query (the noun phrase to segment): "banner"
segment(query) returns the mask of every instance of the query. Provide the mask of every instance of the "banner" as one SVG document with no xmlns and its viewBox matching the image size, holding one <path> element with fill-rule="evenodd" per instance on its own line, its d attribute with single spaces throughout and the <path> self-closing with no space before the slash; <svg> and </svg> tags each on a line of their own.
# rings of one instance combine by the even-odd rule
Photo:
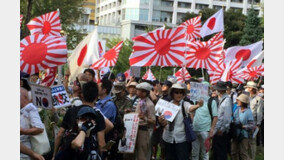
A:
<svg viewBox="0 0 284 160">
<path fill-rule="evenodd" d="M 159 100 L 156 105 L 155 108 L 156 117 L 157 116 L 164 115 L 165 119 L 171 122 L 172 122 L 179 111 L 180 109 L 180 107 L 170 102 L 166 101 L 162 99 L 159 99 Z"/>
<path fill-rule="evenodd" d="M 206 84 L 195 82 L 190 82 L 190 100 L 194 102 L 199 101 L 201 98 L 203 101 L 207 101 L 209 97 L 208 94 L 208 85 Z"/>
<path fill-rule="evenodd" d="M 140 77 L 141 71 L 141 67 L 133 66 L 131 67 L 130 68 L 130 75 L 136 77 Z"/>
<path fill-rule="evenodd" d="M 33 104 L 38 107 L 48 109 L 52 108 L 51 90 L 49 87 L 42 86 L 35 84 L 30 84 L 31 88 L 31 92 L 32 96 Z"/>
<path fill-rule="evenodd" d="M 71 105 L 71 103 L 67 93 L 63 85 L 58 85 L 51 88 L 52 97 L 52 100 L 54 108 L 59 108 L 69 106 Z"/>
<path fill-rule="evenodd" d="M 121 153 L 134 153 L 136 143 L 136 139 L 138 131 L 138 127 L 139 121 L 138 113 L 128 113 L 130 114 L 125 114 L 123 119 L 124 121 L 124 125 L 126 130 L 125 130 L 123 138 L 119 142 L 118 151 Z M 123 143 L 121 142 L 124 141 Z"/>
</svg>

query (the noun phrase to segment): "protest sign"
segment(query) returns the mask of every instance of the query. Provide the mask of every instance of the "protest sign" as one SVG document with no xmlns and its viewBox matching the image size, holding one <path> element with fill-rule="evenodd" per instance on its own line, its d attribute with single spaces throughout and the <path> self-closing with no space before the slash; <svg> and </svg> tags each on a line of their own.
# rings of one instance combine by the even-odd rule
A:
<svg viewBox="0 0 284 160">
<path fill-rule="evenodd" d="M 140 77 L 141 71 L 141 67 L 133 66 L 130 68 L 130 75 L 136 77 Z"/>
<path fill-rule="evenodd" d="M 51 93 L 51 89 L 48 87 L 42 86 L 35 84 L 30 84 L 31 88 L 31 91 L 33 103 L 35 106 L 43 108 L 48 109 L 52 108 L 52 102 Z"/>
<path fill-rule="evenodd" d="M 69 106 L 71 105 L 71 103 L 67 93 L 63 85 L 56 85 L 58 86 L 53 86 L 51 89 L 52 96 L 52 100 L 54 108 L 59 108 Z"/>
<path fill-rule="evenodd" d="M 190 100 L 192 100 L 194 102 L 199 101 L 201 98 L 203 101 L 207 101 L 209 97 L 208 96 L 208 84 L 206 84 L 195 82 L 190 82 Z"/>
<path fill-rule="evenodd" d="M 180 107 L 170 102 L 166 101 L 162 99 L 160 99 L 157 103 L 155 107 L 155 110 L 156 116 L 164 115 L 165 119 L 171 122 L 172 122 L 179 111 L 180 109 Z"/>
<path fill-rule="evenodd" d="M 139 120 L 138 113 L 129 113 L 124 115 L 124 125 L 126 129 L 126 130 L 122 139 L 127 140 L 123 142 L 125 143 L 123 144 L 122 145 L 122 140 L 119 141 L 119 144 L 118 149 L 120 153 L 134 153 L 135 146 L 136 144 L 136 140 L 138 129 Z"/>
</svg>

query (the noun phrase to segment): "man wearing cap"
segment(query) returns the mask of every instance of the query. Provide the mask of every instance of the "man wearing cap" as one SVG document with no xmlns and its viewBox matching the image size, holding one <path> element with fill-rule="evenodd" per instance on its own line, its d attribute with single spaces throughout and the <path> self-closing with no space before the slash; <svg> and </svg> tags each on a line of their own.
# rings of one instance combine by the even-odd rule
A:
<svg viewBox="0 0 284 160">
<path fill-rule="evenodd" d="M 150 100 L 149 95 L 152 88 L 150 84 L 146 82 L 142 82 L 136 86 L 137 91 L 137 95 L 140 99 L 137 105 L 136 109 L 136 113 L 138 113 L 140 118 L 137 138 L 136 151 L 136 159 L 143 160 L 147 160 L 147 158 L 150 158 L 150 128 L 152 128 L 155 123 L 155 107 L 152 101 Z"/>
<path fill-rule="evenodd" d="M 256 127 L 260 129 L 260 126 L 263 120 L 264 112 L 264 104 L 263 99 L 259 96 L 255 95 L 257 94 L 257 85 L 255 82 L 251 81 L 249 81 L 245 87 L 249 93 L 250 101 L 250 108 L 253 114 L 254 120 Z M 250 155 L 250 159 L 254 160 L 255 159 L 256 149 L 256 138 L 254 138 L 249 141 Z"/>
<path fill-rule="evenodd" d="M 120 114 L 123 119 L 124 114 L 130 112 L 131 112 L 132 106 L 131 100 L 126 96 L 125 87 L 125 83 L 123 82 L 114 82 L 114 86 L 112 92 L 115 96 L 113 99 L 114 104 L 118 107 L 119 111 Z"/>
<path fill-rule="evenodd" d="M 139 99 L 137 95 L 136 94 L 136 87 L 138 84 L 137 82 L 133 81 L 131 83 L 130 81 L 127 85 L 127 90 L 129 94 L 127 96 L 131 101 L 132 107 L 132 111 L 135 112 L 136 108 L 135 108 L 138 102 L 138 98 Z"/>
<path fill-rule="evenodd" d="M 126 78 L 124 74 L 122 73 L 118 73 L 116 79 L 117 82 L 125 82 Z"/>
<path fill-rule="evenodd" d="M 230 127 L 232 112 L 232 101 L 231 99 L 226 92 L 227 88 L 227 87 L 226 83 L 222 81 L 218 81 L 216 85 L 212 87 L 217 90 L 217 94 L 219 99 L 218 112 L 218 119 L 215 127 L 212 147 L 213 149 L 213 154 L 214 160 L 227 160 L 227 154 L 231 151 L 229 150 L 228 149 L 229 143 L 229 139 L 228 134 Z"/>
</svg>

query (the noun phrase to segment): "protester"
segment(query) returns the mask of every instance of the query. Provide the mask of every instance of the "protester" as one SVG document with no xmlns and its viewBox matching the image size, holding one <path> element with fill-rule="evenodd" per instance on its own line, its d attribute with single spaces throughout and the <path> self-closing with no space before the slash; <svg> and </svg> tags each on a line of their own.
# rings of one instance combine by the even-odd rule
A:
<svg viewBox="0 0 284 160">
<path fill-rule="evenodd" d="M 67 144 L 70 144 L 70 139 L 67 137 L 71 135 L 78 135 L 77 134 L 78 128 L 77 120 L 76 118 L 78 113 L 81 108 L 87 105 L 93 108 L 95 102 L 98 96 L 98 88 L 96 83 L 91 81 L 83 85 L 82 89 L 82 99 L 83 105 L 70 108 L 65 115 L 63 119 L 63 121 L 58 133 L 55 142 L 54 147 L 53 160 L 57 154 L 61 155 L 62 150 L 64 150 L 66 146 L 71 147 Z M 99 134 L 98 133 L 98 137 L 99 147 L 101 148 L 105 145 L 104 134 L 108 132 L 113 128 L 113 124 L 106 118 L 104 118 L 105 126 L 105 127 L 104 131 Z M 71 141 L 76 137 L 73 136 L 73 139 L 71 136 Z M 99 110 L 95 108 L 96 113 Z M 59 149 L 60 146 L 60 151 Z"/>
<path fill-rule="evenodd" d="M 146 82 L 142 82 L 136 86 L 137 91 L 137 95 L 140 99 L 137 105 L 136 109 L 136 113 L 138 113 L 140 118 L 138 132 L 137 136 L 136 153 L 136 159 L 143 160 L 150 159 L 151 154 L 150 151 L 151 151 L 150 144 L 150 128 L 152 128 L 155 123 L 155 110 L 153 102 L 150 100 L 149 95 L 152 88 L 150 84 Z"/>
<path fill-rule="evenodd" d="M 227 160 L 227 153 L 231 151 L 229 150 L 228 149 L 229 141 L 229 137 L 228 133 L 230 128 L 231 119 L 232 111 L 232 101 L 231 99 L 226 92 L 227 88 L 227 87 L 226 83 L 222 81 L 218 81 L 216 85 L 213 88 L 217 90 L 217 94 L 219 99 L 218 112 L 218 120 L 215 127 L 212 147 L 213 149 L 213 154 L 214 160 Z"/>
<path fill-rule="evenodd" d="M 31 157 L 33 160 L 45 160 L 44 157 L 37 153 L 32 150 L 21 143 L 20 144 L 20 152 Z"/>
<path fill-rule="evenodd" d="M 113 83 L 114 83 L 116 78 L 114 74 L 111 72 L 106 72 L 108 73 L 104 74 L 102 80 L 109 80 Z"/>
<path fill-rule="evenodd" d="M 83 73 L 87 76 L 88 81 L 95 81 L 95 73 L 93 69 L 87 68 L 89 69 L 85 69 Z"/>
<path fill-rule="evenodd" d="M 124 74 L 122 73 L 118 73 L 116 77 L 116 81 L 119 82 L 125 82 L 126 80 L 126 78 Z"/>
<path fill-rule="evenodd" d="M 261 124 L 263 120 L 264 103 L 262 98 L 256 95 L 257 93 L 257 85 L 255 82 L 251 81 L 249 81 L 245 87 L 249 93 L 250 101 L 250 108 L 252 112 L 254 118 L 254 122 L 257 128 L 260 129 Z M 254 160 L 255 159 L 256 151 L 256 138 L 252 138 L 254 139 L 250 139 L 249 143 L 249 147 L 251 152 L 250 153 L 250 159 Z"/>
<path fill-rule="evenodd" d="M 196 140 L 192 142 L 192 160 L 198 160 L 202 157 L 203 160 L 209 160 L 209 152 L 206 151 L 206 147 L 205 144 L 206 140 L 213 138 L 213 135 L 216 123 L 218 119 L 217 106 L 217 102 L 214 98 L 210 97 L 209 100 L 204 102 L 203 106 L 200 107 L 192 110 L 196 113 L 194 113 L 193 125 L 193 129 L 195 133 L 197 138 Z"/>
<path fill-rule="evenodd" d="M 237 93 L 236 93 L 232 91 L 233 87 L 233 84 L 229 81 L 227 81 L 226 84 L 227 84 L 227 88 L 226 92 L 232 100 L 234 104 L 236 103 Z"/>
<path fill-rule="evenodd" d="M 172 82 L 171 82 L 167 80 L 163 83 L 161 90 L 162 90 L 162 97 L 160 97 L 164 100 L 169 101 L 171 100 L 171 98 L 169 94 L 169 90 L 172 86 Z"/>
<path fill-rule="evenodd" d="M 131 100 L 132 108 L 132 112 L 135 112 L 136 108 L 135 108 L 137 105 L 139 97 L 136 95 L 136 87 L 138 84 L 138 83 L 134 81 L 129 83 L 128 83 L 126 87 L 127 87 L 127 90 L 129 94 L 126 96 Z"/>
<path fill-rule="evenodd" d="M 62 125 L 64 128 L 68 129 L 65 134 L 63 139 L 63 143 L 58 153 L 55 157 L 55 160 L 74 159 L 83 159 L 88 159 L 88 157 L 92 157 L 96 155 L 99 155 L 99 151 L 104 151 L 105 141 L 104 137 L 106 125 L 104 117 L 98 109 L 93 109 L 93 105 L 96 100 L 98 96 L 98 88 L 95 82 L 91 81 L 83 85 L 83 98 L 82 96 L 83 105 L 69 109 L 64 118 Z M 96 124 L 94 129 L 90 131 L 90 128 L 95 124 Z"/>
<path fill-rule="evenodd" d="M 118 107 L 121 117 L 123 117 L 125 113 L 127 113 L 131 112 L 132 107 L 132 103 L 131 101 L 126 95 L 125 83 L 123 82 L 115 82 L 114 85 L 112 92 L 115 95 L 113 99 L 114 104 Z"/>
<path fill-rule="evenodd" d="M 37 108 L 31 103 L 30 102 L 28 96 L 28 91 L 25 89 L 21 87 L 20 90 L 20 109 L 21 107 L 20 114 L 21 114 L 20 117 L 20 142 L 25 146 L 30 149 L 31 149 L 31 145 L 30 136 L 35 135 L 41 134 L 44 130 L 44 126 L 40 118 Z M 21 159 L 26 160 L 30 160 L 30 158 L 28 155 L 21 153 L 20 155 Z"/>
<path fill-rule="evenodd" d="M 234 118 L 233 122 L 236 129 L 234 134 L 236 134 L 236 135 L 233 139 L 232 143 L 231 152 L 232 160 L 248 160 L 249 158 L 249 140 L 252 136 L 252 132 L 255 126 L 254 127 L 254 122 L 253 115 L 251 111 L 248 107 L 249 102 L 249 98 L 246 94 L 241 94 L 241 95 L 237 97 L 237 103 L 238 107 L 236 111 L 234 113 Z"/>
<path fill-rule="evenodd" d="M 36 73 L 32 75 L 29 77 L 29 82 L 35 84 L 40 84 L 39 73 Z"/>
<path fill-rule="evenodd" d="M 163 138 L 164 143 L 165 147 L 165 159 L 168 160 L 175 160 L 173 159 L 182 160 L 188 160 L 189 158 L 189 145 L 187 141 L 186 140 L 185 129 L 184 125 L 183 120 L 184 119 L 182 111 L 182 107 L 184 107 L 185 113 L 189 115 L 190 109 L 190 108 L 194 109 L 202 106 L 204 102 L 200 102 L 196 105 L 192 106 L 190 103 L 183 100 L 185 96 L 186 92 L 186 88 L 180 84 L 178 83 L 177 83 L 172 85 L 170 89 L 169 94 L 171 97 L 171 102 L 175 104 L 180 107 L 180 110 L 176 116 L 173 122 L 169 122 L 165 119 L 164 115 L 159 116 L 159 121 L 161 125 L 165 127 L 162 138 Z"/>
<path fill-rule="evenodd" d="M 104 115 L 106 117 L 113 123 L 114 123 L 116 115 L 117 109 L 115 105 L 112 100 L 112 96 L 111 98 L 110 94 L 112 87 L 112 82 L 110 80 L 104 79 L 99 84 L 98 86 L 99 90 L 99 96 L 100 100 L 96 103 L 96 108 L 98 108 Z"/>
<path fill-rule="evenodd" d="M 72 94 L 72 98 L 70 98 L 71 104 L 71 106 L 78 106 L 82 105 L 81 96 L 82 90 L 82 86 L 89 81 L 89 77 L 85 74 L 82 73 L 80 74 L 75 78 L 77 79 L 73 82 L 73 86 L 72 88 L 73 92 Z"/>
</svg>

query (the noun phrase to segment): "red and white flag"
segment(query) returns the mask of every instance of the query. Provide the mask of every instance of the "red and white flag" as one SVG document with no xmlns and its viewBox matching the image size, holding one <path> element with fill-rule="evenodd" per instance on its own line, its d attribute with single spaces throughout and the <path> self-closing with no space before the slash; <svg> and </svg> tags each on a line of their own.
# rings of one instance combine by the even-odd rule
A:
<svg viewBox="0 0 284 160">
<path fill-rule="evenodd" d="M 185 33 L 184 35 L 185 29 L 184 27 L 178 27 L 178 28 L 163 30 L 156 30 L 152 32 L 146 33 L 148 34 L 143 34 L 135 38 L 133 48 L 133 52 L 130 56 L 129 60 L 130 66 L 181 66 L 184 62 L 184 53 L 186 44 L 186 40 L 184 39 Z"/>
<path fill-rule="evenodd" d="M 147 36 L 148 33 L 144 33 L 140 35 L 132 38 L 132 41 L 135 41 L 137 37 L 138 38 L 141 36 Z M 152 31 L 153 32 L 157 31 L 158 30 L 165 30 L 165 26 L 161 27 L 160 27 Z"/>
<path fill-rule="evenodd" d="M 95 29 L 84 38 L 77 46 L 73 51 L 71 55 L 68 59 L 68 61 L 70 72 L 70 77 L 69 81 L 73 82 L 78 74 L 83 72 L 83 69 L 88 68 L 96 61 L 99 59 L 98 44 L 98 39 L 97 28 L 95 25 Z"/>
<path fill-rule="evenodd" d="M 251 81 L 257 80 L 260 76 L 264 76 L 264 65 L 259 65 L 261 66 L 249 67 L 251 68 L 247 67 L 245 68 L 240 71 L 239 72 L 239 76 L 246 80 Z"/>
<path fill-rule="evenodd" d="M 61 36 L 60 32 L 61 30 L 61 25 L 59 15 L 59 10 L 57 10 L 40 16 L 32 19 L 27 25 L 28 29 L 30 30 L 31 34 L 43 34 L 48 35 Z"/>
<path fill-rule="evenodd" d="M 22 22 L 23 16 L 24 15 L 20 15 L 20 27 Z"/>
<path fill-rule="evenodd" d="M 211 38 L 210 37 L 209 42 L 222 43 L 226 43 L 224 41 L 224 37 L 223 32 L 220 32 L 218 33 Z"/>
<path fill-rule="evenodd" d="M 103 55 L 98 61 L 94 62 L 94 64 L 92 64 L 91 68 L 98 69 L 102 68 L 103 67 L 108 67 L 115 66 L 116 63 L 119 55 L 119 53 L 123 45 L 123 41 L 120 41 L 119 43 Z"/>
<path fill-rule="evenodd" d="M 207 71 L 209 75 L 211 85 L 212 84 L 216 84 L 221 78 L 225 70 L 226 66 L 224 63 L 220 63 L 222 64 L 219 64 L 217 68 L 214 70 L 210 70 L 212 69 L 207 70 Z"/>
<path fill-rule="evenodd" d="M 263 46 L 263 41 L 260 41 L 253 44 L 246 46 L 239 46 L 231 47 L 226 50 L 226 57 L 224 62 L 226 63 L 233 60 L 238 59 L 243 59 L 242 67 L 243 67 L 247 66 L 250 61 L 259 54 L 261 53 Z"/>
<path fill-rule="evenodd" d="M 99 57 L 101 58 L 104 54 L 104 52 L 101 42 L 99 40 L 98 45 Z"/>
<path fill-rule="evenodd" d="M 185 67 L 183 67 L 175 73 L 175 75 L 177 78 L 177 82 L 184 83 L 185 83 L 185 81 L 190 79 L 191 77 L 189 73 Z"/>
<path fill-rule="evenodd" d="M 62 37 L 58 37 L 40 34 L 35 34 L 37 35 L 30 35 L 21 40 L 20 45 L 20 67 L 21 71 L 27 73 L 31 75 L 39 72 L 39 70 L 43 70 L 49 68 L 58 66 L 66 63 L 67 59 L 67 47 L 65 39 Z"/>
<path fill-rule="evenodd" d="M 244 79 L 241 77 L 240 77 L 238 73 L 241 67 L 242 63 L 242 59 L 237 59 L 226 63 L 225 65 L 225 69 L 222 76 L 220 80 L 223 81 L 231 81 L 233 83 L 240 83 L 238 84 L 244 83 Z"/>
<path fill-rule="evenodd" d="M 256 56 L 251 60 L 247 66 L 248 68 L 252 67 L 261 66 L 262 64 L 262 62 L 264 58 L 264 51 L 261 52 L 261 53 Z"/>
<path fill-rule="evenodd" d="M 44 78 L 41 82 L 41 85 L 48 86 L 48 87 L 52 85 L 53 85 L 53 83 L 55 79 L 57 71 L 57 67 L 54 67 L 46 69 L 45 77 Z"/>
<path fill-rule="evenodd" d="M 131 70 L 129 69 L 125 72 L 124 73 L 124 74 L 127 80 L 131 78 Z"/>
<path fill-rule="evenodd" d="M 142 78 L 142 79 L 147 80 L 153 81 L 156 80 L 156 79 L 151 71 L 151 69 L 149 69 Z"/>
<path fill-rule="evenodd" d="M 218 65 L 219 58 L 221 57 L 221 54 L 223 50 L 223 43 L 221 43 L 213 41 L 201 42 L 203 41 L 192 41 L 194 42 L 189 41 L 188 44 L 188 49 L 186 52 L 186 59 L 187 67 L 190 68 L 196 68 L 194 69 L 200 68 L 204 68 L 214 70 Z"/>
<path fill-rule="evenodd" d="M 201 16 L 196 16 L 198 17 L 192 18 L 182 23 L 180 26 L 185 27 L 186 31 L 185 32 L 185 38 L 189 41 L 196 40 L 194 39 L 199 38 L 201 37 L 199 31 L 200 33 L 201 25 Z"/>
<path fill-rule="evenodd" d="M 207 20 L 203 25 L 200 31 L 201 38 L 202 37 L 206 37 L 204 36 L 210 35 L 214 33 L 224 31 L 224 22 L 223 9 L 221 9 L 213 15 L 208 19 Z"/>
</svg>

